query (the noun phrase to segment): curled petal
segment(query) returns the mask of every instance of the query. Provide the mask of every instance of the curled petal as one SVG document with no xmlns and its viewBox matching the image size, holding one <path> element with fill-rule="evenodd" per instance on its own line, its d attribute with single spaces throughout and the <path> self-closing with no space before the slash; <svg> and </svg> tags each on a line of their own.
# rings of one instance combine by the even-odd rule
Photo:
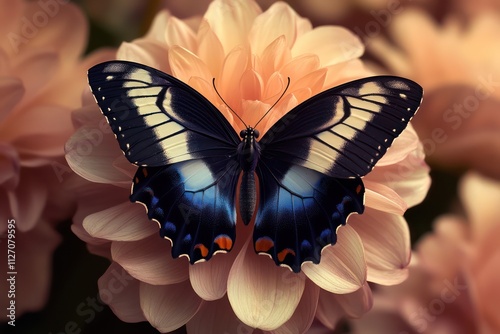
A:
<svg viewBox="0 0 500 334">
<path fill-rule="evenodd" d="M 114 261 L 108 268 L 104 274 L 99 278 L 98 282 L 100 299 L 110 307 L 115 315 L 124 322 L 134 323 L 144 321 L 146 321 L 139 303 L 139 289 L 140 283 L 130 275 L 120 266 Z"/>
<path fill-rule="evenodd" d="M 319 57 L 320 63 L 323 67 L 348 61 L 360 57 L 364 51 L 364 47 L 360 39 L 347 29 L 337 26 L 323 26 L 312 30 L 300 36 L 292 48 L 292 57 L 312 52 Z M 335 43 L 324 43 L 329 40 L 335 40 Z"/>
<path fill-rule="evenodd" d="M 209 6 L 207 11 L 204 16 L 223 46 L 226 55 L 235 47 L 245 45 L 247 42 L 248 33 L 257 15 L 261 13 L 261 9 L 254 1 L 238 0 L 218 0 L 212 2 Z"/>
<path fill-rule="evenodd" d="M 324 290 L 334 293 L 341 294 L 349 293 L 357 290 L 365 283 L 367 272 L 365 256 L 361 239 L 354 229 L 348 224 L 337 229 L 337 240 L 336 245 L 325 247 L 322 252 L 320 264 L 304 263 L 302 268 L 307 277 Z"/>
<path fill-rule="evenodd" d="M 266 256 L 255 254 L 252 243 L 247 242 L 237 257 L 229 273 L 228 286 L 228 298 L 237 317 L 250 327 L 271 330 L 278 328 L 291 318 L 301 298 L 305 284 L 305 277 L 301 274 L 294 274 L 288 268 L 277 267 L 271 259 Z"/>
<path fill-rule="evenodd" d="M 137 204 L 127 203 L 123 203 L 109 208 L 105 210 L 94 213 L 86 217 L 83 222 L 83 226 L 88 233 L 93 237 L 116 241 L 131 241 L 140 240 L 158 232 L 158 226 L 152 222 L 147 220 L 143 206 Z"/>
<path fill-rule="evenodd" d="M 155 235 L 138 241 L 126 242 L 116 241 L 112 243 L 111 251 L 113 259 L 134 277 L 141 281 L 151 284 L 157 285 L 178 283 L 188 279 L 188 262 L 184 259 L 175 259 L 171 258 L 169 242 Z"/>
<path fill-rule="evenodd" d="M 388 285 L 392 285 L 400 283 L 405 280 L 408 275 L 408 267 L 410 260 L 411 254 L 409 230 L 405 219 L 400 215 L 377 210 L 367 207 L 362 215 L 353 216 L 349 219 L 349 223 L 356 231 L 363 241 L 366 258 L 366 262 L 368 266 L 368 280 L 379 284 Z"/>
<path fill-rule="evenodd" d="M 195 315 L 202 303 L 201 299 L 192 289 L 188 280 L 182 283 L 167 285 L 152 285 L 145 283 L 141 283 L 139 291 L 140 297 L 140 304 L 146 319 L 156 328 L 163 333 L 172 331 L 184 325 Z"/>
</svg>

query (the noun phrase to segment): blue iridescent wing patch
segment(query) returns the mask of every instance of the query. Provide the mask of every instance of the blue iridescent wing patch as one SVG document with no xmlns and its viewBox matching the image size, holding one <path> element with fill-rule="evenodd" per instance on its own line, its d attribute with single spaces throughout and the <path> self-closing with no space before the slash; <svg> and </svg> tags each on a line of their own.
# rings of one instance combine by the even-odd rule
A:
<svg viewBox="0 0 500 334">
<path fill-rule="evenodd" d="M 253 239 L 256 252 L 270 254 L 277 265 L 287 266 L 297 273 L 305 261 L 319 263 L 322 247 L 336 243 L 336 231 L 352 213 L 362 213 L 364 209 L 364 186 L 361 178 L 370 171 L 404 129 L 420 105 L 422 88 L 410 80 L 389 76 L 372 77 L 347 83 L 314 96 L 289 112 L 273 125 L 258 142 L 251 127 L 246 128 L 247 139 L 240 138 L 227 120 L 206 98 L 184 83 L 166 74 L 144 65 L 122 61 L 112 61 L 97 65 L 89 70 L 89 82 L 96 100 L 117 138 L 120 147 L 129 161 L 139 167 L 133 181 L 131 200 L 145 204 L 149 218 L 158 222 L 161 235 L 172 241 L 172 256 L 188 256 L 191 263 L 210 259 L 215 253 L 230 251 L 235 241 L 236 210 L 235 197 L 241 171 L 253 178 L 253 167 L 258 178 L 260 195 L 255 221 Z"/>
</svg>

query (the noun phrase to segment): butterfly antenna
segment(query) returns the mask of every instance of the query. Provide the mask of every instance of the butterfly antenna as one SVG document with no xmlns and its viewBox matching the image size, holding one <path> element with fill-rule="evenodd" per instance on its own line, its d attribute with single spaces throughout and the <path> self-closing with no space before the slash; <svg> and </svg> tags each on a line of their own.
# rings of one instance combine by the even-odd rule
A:
<svg viewBox="0 0 500 334">
<path fill-rule="evenodd" d="M 276 105 L 282 98 L 288 89 L 290 84 L 290 76 L 289 78 L 288 76 L 287 81 L 288 79 L 287 84 L 282 94 L 281 95 L 277 100 L 259 120 L 255 125 L 254 128 L 258 127 L 257 126 L 266 116 Z"/>
<path fill-rule="evenodd" d="M 219 93 L 216 87 L 215 82 L 215 78 L 213 78 L 213 86 L 216 93 L 222 101 L 229 109 L 231 111 L 232 111 L 235 116 L 244 124 L 245 128 L 249 127 L 247 125 L 239 115 L 228 105 Z"/>
</svg>

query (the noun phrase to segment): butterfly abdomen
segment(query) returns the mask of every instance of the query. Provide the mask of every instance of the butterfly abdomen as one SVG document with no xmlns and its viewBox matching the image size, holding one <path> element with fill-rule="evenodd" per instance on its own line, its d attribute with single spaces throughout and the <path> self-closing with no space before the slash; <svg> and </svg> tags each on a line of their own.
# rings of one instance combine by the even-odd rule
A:
<svg viewBox="0 0 500 334">
<path fill-rule="evenodd" d="M 256 140 L 259 134 L 258 131 L 250 127 L 245 130 L 241 131 L 240 135 L 243 139 L 239 145 L 237 150 L 239 163 L 243 173 L 241 181 L 239 198 L 240 214 L 245 225 L 249 223 L 254 213 L 256 205 L 256 189 L 254 171 L 255 171 L 260 154 L 260 148 L 259 144 Z"/>
</svg>

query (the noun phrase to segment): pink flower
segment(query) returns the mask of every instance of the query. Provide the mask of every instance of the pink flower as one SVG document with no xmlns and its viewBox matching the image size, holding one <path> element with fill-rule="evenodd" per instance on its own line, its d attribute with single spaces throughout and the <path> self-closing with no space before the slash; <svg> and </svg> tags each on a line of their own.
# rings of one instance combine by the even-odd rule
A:
<svg viewBox="0 0 500 334">
<path fill-rule="evenodd" d="M 380 59 L 392 73 L 414 79 L 423 86 L 426 96 L 422 107 L 414 121 L 414 125 L 422 140 L 426 154 L 432 163 L 451 169 L 462 168 L 471 168 L 496 178 L 500 178 L 500 170 L 496 167 L 500 162 L 500 118 L 498 112 L 500 105 L 500 66 L 498 60 L 500 56 L 500 48 L 497 42 L 500 25 L 500 16 L 494 12 L 486 12 L 474 17 L 465 26 L 457 16 L 450 16 L 440 25 L 424 12 L 413 10 L 406 10 L 399 15 L 395 16 L 389 30 L 395 45 L 382 38 L 374 38 L 369 45 L 370 51 Z"/>
<path fill-rule="evenodd" d="M 500 323 L 498 317 L 500 306 L 500 290 L 498 286 L 500 249 L 497 244 L 500 233 L 499 214 L 500 184 L 477 174 L 471 173 L 463 177 L 460 188 L 460 194 L 465 209 L 466 217 L 450 214 L 439 218 L 435 224 L 434 232 L 423 238 L 417 245 L 416 256 L 418 260 L 412 266 L 410 278 L 399 287 L 377 289 L 373 310 L 362 319 L 354 323 L 358 333 L 365 333 L 367 328 L 377 328 L 370 333 L 398 333 L 404 331 L 411 333 L 470 334 L 468 333 L 491 334 L 500 332 Z"/>
<path fill-rule="evenodd" d="M 81 188 L 78 208 L 72 229 L 94 252 L 110 259 L 113 263 L 99 281 L 101 296 L 120 319 L 129 322 L 148 321 L 161 332 L 171 331 L 186 324 L 189 333 L 215 333 L 260 330 L 270 333 L 306 332 L 315 318 L 332 329 L 341 316 L 359 317 L 371 307 L 371 292 L 367 281 L 393 285 L 406 279 L 410 253 L 409 235 L 403 212 L 423 199 L 429 186 L 428 171 L 417 136 L 411 127 L 400 136 L 372 173 L 365 178 L 366 196 L 365 215 L 351 217 L 347 225 L 339 229 L 337 245 L 324 249 L 320 265 L 305 264 L 299 274 L 277 266 L 268 257 L 256 255 L 250 240 L 252 231 L 239 221 L 237 225 L 237 241 L 230 253 L 217 255 L 207 262 L 189 265 L 185 258 L 173 259 L 170 254 L 170 243 L 158 237 L 158 226 L 147 219 L 143 206 L 128 203 L 131 181 L 136 169 L 123 155 L 90 93 L 84 96 L 83 108 L 73 115 L 79 128 L 67 144 L 67 160 L 75 172 L 92 182 Z M 237 130 L 243 127 L 219 100 L 210 83 L 215 76 L 218 90 L 232 108 L 249 124 L 255 124 L 282 91 L 287 76 L 291 78 L 291 85 L 282 100 L 258 127 L 262 134 L 286 112 L 309 97 L 344 82 L 369 75 L 358 58 L 363 52 L 363 45 L 351 32 L 339 26 L 326 26 L 313 29 L 309 21 L 299 16 L 285 3 L 277 2 L 264 12 L 252 1 L 218 1 L 213 2 L 195 29 L 164 11 L 158 13 L 146 37 L 121 45 L 116 58 L 140 62 L 172 74 L 196 89 L 216 105 Z M 115 283 L 118 274 L 128 278 L 121 284 Z"/>
<path fill-rule="evenodd" d="M 83 63 L 80 59 L 85 47 L 87 36 L 87 24 L 81 11 L 73 5 L 56 2 L 33 2 L 16 0 L 12 1 L 0 1 L 0 33 L 3 37 L 0 44 L 0 229 L 2 253 L 7 257 L 7 221 L 15 219 L 16 268 L 17 273 L 16 286 L 16 316 L 41 309 L 47 300 L 50 285 L 52 253 L 61 239 L 53 227 L 56 223 L 71 216 L 75 206 L 75 199 L 67 193 L 68 180 L 72 174 L 64 159 L 64 144 L 73 131 L 70 111 L 79 105 L 79 99 L 85 86 L 85 73 L 92 60 Z M 0 305 L 4 311 L 10 301 L 3 295 Z M 6 279 L 6 269 L 0 275 L 3 287 Z"/>
</svg>

